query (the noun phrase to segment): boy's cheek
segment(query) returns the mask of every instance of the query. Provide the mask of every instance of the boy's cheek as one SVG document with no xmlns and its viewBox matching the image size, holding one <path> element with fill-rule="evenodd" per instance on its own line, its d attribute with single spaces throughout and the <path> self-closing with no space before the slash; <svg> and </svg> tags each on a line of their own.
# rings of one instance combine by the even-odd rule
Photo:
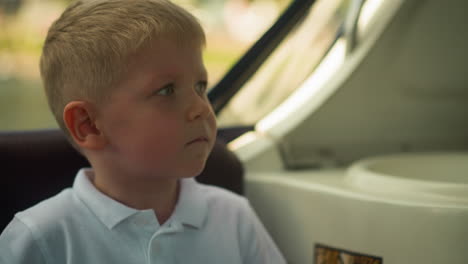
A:
<svg viewBox="0 0 468 264">
<path fill-rule="evenodd" d="M 213 113 L 209 121 L 209 125 L 213 136 L 214 141 L 215 140 L 217 135 L 217 122 L 215 117 Z"/>
</svg>

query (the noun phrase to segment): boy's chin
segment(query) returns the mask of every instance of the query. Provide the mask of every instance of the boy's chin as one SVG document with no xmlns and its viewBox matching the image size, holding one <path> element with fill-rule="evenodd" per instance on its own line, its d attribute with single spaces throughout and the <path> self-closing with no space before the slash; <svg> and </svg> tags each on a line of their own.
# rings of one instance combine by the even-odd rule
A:
<svg viewBox="0 0 468 264">
<path fill-rule="evenodd" d="M 191 178 L 196 177 L 203 173 L 203 172 L 205 168 L 206 162 L 202 164 L 203 165 L 197 168 L 194 168 L 192 171 L 187 173 L 185 177 L 184 175 L 183 178 Z"/>
</svg>

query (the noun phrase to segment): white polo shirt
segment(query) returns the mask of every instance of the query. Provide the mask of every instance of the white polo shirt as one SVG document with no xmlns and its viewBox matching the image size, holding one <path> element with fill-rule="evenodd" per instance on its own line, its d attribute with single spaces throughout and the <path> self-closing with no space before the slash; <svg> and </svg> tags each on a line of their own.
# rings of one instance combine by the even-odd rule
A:
<svg viewBox="0 0 468 264">
<path fill-rule="evenodd" d="M 73 186 L 25 211 L 18 213 L 0 236 L 0 263 L 17 264 L 21 263 L 28 264 L 42 263 L 53 264 L 102 264 L 106 263 L 123 264 L 149 263 L 214 264 L 266 263 L 270 264 L 285 263 L 284 259 L 260 222 L 245 198 L 216 187 L 199 184 L 193 179 L 181 179 L 180 196 L 174 212 L 164 225 L 160 226 L 153 210 L 138 210 L 130 208 L 112 199 L 98 191 L 87 177 L 93 172 L 89 169 L 82 169 L 78 173 Z"/>
</svg>

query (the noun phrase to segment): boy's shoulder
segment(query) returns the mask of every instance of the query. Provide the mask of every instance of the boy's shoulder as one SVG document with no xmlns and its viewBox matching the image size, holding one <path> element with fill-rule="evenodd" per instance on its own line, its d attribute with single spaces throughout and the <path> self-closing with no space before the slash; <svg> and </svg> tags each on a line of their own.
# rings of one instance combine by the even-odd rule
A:
<svg viewBox="0 0 468 264">
<path fill-rule="evenodd" d="M 14 217 L 21 222 L 32 232 L 47 233 L 54 230 L 50 229 L 58 228 L 65 223 L 77 221 L 73 215 L 79 214 L 84 209 L 83 205 L 76 196 L 71 188 L 67 188 L 54 196 L 42 201 L 35 205 L 23 211 L 19 212 Z"/>
</svg>

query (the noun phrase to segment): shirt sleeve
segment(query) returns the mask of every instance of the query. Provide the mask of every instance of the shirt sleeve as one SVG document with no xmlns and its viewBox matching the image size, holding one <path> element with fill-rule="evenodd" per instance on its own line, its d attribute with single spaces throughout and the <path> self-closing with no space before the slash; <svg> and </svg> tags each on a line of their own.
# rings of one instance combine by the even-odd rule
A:
<svg viewBox="0 0 468 264">
<path fill-rule="evenodd" d="M 0 264 L 45 264 L 46 262 L 44 256 L 41 251 L 29 228 L 25 224 L 15 217 L 5 229 L 0 236 Z"/>
<path fill-rule="evenodd" d="M 248 264 L 282 264 L 287 263 L 272 239 L 250 205 L 246 200 L 240 229 L 241 231 L 241 246 L 243 253 L 243 263 Z"/>
</svg>

